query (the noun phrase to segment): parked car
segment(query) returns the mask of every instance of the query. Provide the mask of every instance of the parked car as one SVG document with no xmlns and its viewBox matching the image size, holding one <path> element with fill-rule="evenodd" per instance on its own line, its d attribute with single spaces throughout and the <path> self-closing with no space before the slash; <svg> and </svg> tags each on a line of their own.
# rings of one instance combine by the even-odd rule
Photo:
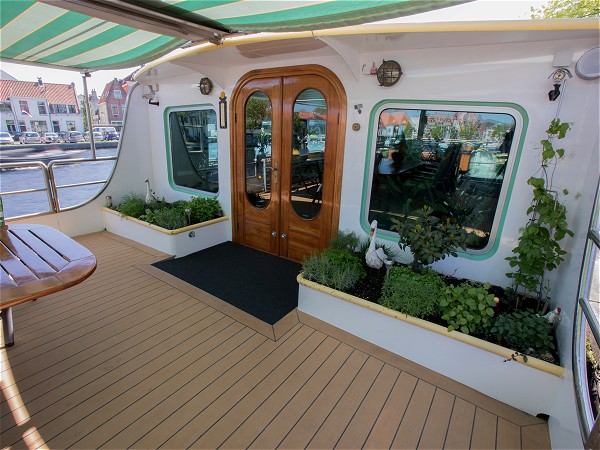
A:
<svg viewBox="0 0 600 450">
<path fill-rule="evenodd" d="M 57 133 L 51 132 L 46 132 L 48 133 L 44 133 L 43 140 L 46 143 L 50 143 L 59 142 L 59 136 Z"/>
<path fill-rule="evenodd" d="M 80 132 L 76 131 L 71 131 L 66 134 L 63 138 L 64 142 L 72 143 L 76 143 L 84 141 L 83 140 L 83 136 Z"/>
<path fill-rule="evenodd" d="M 100 132 L 93 132 L 93 138 L 95 142 L 102 141 L 104 140 L 104 137 L 102 133 Z M 84 136 L 85 136 L 85 140 L 88 141 L 90 140 L 90 136 L 89 132 L 86 132 Z"/>
<path fill-rule="evenodd" d="M 69 132 L 65 131 L 60 131 L 58 134 L 59 138 L 59 142 L 66 142 L 65 137 Z"/>
<path fill-rule="evenodd" d="M 115 131 L 116 132 L 109 132 L 105 133 L 104 140 L 110 141 L 114 140 L 118 140 L 120 139 L 120 135 L 119 133 Z"/>
<path fill-rule="evenodd" d="M 39 133 L 35 132 L 26 132 L 21 135 L 20 141 L 21 139 L 21 143 L 28 144 L 40 143 L 42 142 Z"/>
<path fill-rule="evenodd" d="M 22 134 L 21 132 L 14 131 L 9 133 L 12 137 L 12 138 L 15 143 L 19 143 L 21 138 Z"/>
<path fill-rule="evenodd" d="M 15 144 L 14 143 L 12 136 L 7 132 L 0 132 L 0 144 L 5 145 Z"/>
</svg>

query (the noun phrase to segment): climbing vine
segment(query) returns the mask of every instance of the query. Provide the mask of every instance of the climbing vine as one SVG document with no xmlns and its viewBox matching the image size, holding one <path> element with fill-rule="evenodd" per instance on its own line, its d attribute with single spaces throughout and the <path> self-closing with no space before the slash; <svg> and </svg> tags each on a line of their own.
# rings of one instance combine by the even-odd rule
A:
<svg viewBox="0 0 600 450">
<path fill-rule="evenodd" d="M 517 272 L 507 273 L 507 277 L 513 279 L 513 288 L 524 295 L 533 295 L 538 298 L 543 298 L 548 295 L 549 287 L 544 285 L 544 279 L 546 272 L 553 270 L 563 261 L 566 251 L 562 249 L 560 243 L 567 235 L 573 236 L 573 232 L 568 228 L 566 217 L 567 211 L 565 206 L 559 200 L 560 194 L 553 188 L 553 178 L 558 162 L 564 158 L 565 150 L 561 148 L 555 149 L 553 143 L 554 138 L 563 139 L 570 128 L 569 123 L 561 123 L 560 119 L 556 118 L 551 123 L 547 131 L 548 137 L 540 141 L 542 147 L 540 176 L 531 176 L 527 183 L 533 187 L 533 200 L 526 213 L 531 217 L 518 240 L 518 244 L 513 251 L 514 255 L 506 258 L 509 262 L 510 267 L 517 268 Z M 567 195 L 568 191 L 563 189 L 562 194 Z"/>
</svg>

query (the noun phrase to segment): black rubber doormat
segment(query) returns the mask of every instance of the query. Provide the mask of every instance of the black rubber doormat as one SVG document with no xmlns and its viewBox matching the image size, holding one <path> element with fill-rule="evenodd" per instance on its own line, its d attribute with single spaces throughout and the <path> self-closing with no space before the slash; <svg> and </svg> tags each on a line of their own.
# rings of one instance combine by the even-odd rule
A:
<svg viewBox="0 0 600 450">
<path fill-rule="evenodd" d="M 296 278 L 301 269 L 301 264 L 228 241 L 184 257 L 155 263 L 153 266 L 205 291 L 267 323 L 273 325 L 298 306 L 298 284 Z"/>
</svg>

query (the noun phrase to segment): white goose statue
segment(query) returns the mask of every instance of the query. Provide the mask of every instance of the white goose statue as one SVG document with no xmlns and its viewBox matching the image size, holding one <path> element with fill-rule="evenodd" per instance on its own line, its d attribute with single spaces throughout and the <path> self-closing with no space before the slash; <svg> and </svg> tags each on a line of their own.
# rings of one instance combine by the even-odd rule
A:
<svg viewBox="0 0 600 450">
<path fill-rule="evenodd" d="M 365 256 L 366 263 L 370 268 L 379 269 L 383 266 L 384 262 L 387 258 L 387 256 L 383 248 L 376 248 L 376 234 L 378 222 L 374 219 L 371 224 L 370 240 L 370 244 Z"/>
<path fill-rule="evenodd" d="M 156 201 L 156 197 L 154 195 L 151 191 L 149 181 L 149 179 L 145 179 L 146 187 L 146 192 L 145 203 L 148 204 L 153 203 L 151 202 Z"/>
</svg>

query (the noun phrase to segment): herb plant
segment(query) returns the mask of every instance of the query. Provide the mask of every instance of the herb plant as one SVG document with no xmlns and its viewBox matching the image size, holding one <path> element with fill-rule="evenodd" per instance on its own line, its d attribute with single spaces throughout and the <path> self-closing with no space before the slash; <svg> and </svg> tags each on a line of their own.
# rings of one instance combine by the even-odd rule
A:
<svg viewBox="0 0 600 450">
<path fill-rule="evenodd" d="M 199 223 L 213 219 L 222 215 L 221 212 L 221 206 L 218 200 L 215 198 L 194 197 L 189 202 L 187 207 L 190 209 L 191 219 L 191 223 Z"/>
<path fill-rule="evenodd" d="M 117 210 L 123 215 L 133 217 L 137 219 L 144 215 L 146 209 L 146 205 L 144 199 L 141 195 L 133 193 L 125 194 L 117 208 Z"/>
<path fill-rule="evenodd" d="M 399 246 L 404 251 L 408 246 L 414 257 L 412 264 L 414 270 L 444 259 L 449 255 L 456 256 L 456 249 L 466 249 L 468 234 L 458 223 L 454 223 L 449 220 L 443 221 L 432 215 L 432 208 L 425 205 L 415 219 L 409 219 L 408 213 L 403 220 L 392 219 L 393 224 L 390 230 L 399 232 Z"/>
<path fill-rule="evenodd" d="M 567 235 L 573 236 L 573 232 L 568 227 L 566 216 L 567 212 L 566 208 L 559 200 L 559 195 L 553 186 L 553 176 L 559 161 L 563 158 L 565 153 L 564 149 L 554 149 L 552 142 L 553 138 L 563 139 L 570 128 L 569 123 L 562 123 L 558 118 L 553 120 L 547 130 L 548 138 L 541 141 L 542 146 L 541 177 L 530 177 L 527 183 L 533 187 L 533 200 L 526 213 L 531 217 L 518 240 L 518 244 L 513 250 L 514 255 L 506 258 L 509 262 L 510 267 L 517 268 L 516 272 L 509 273 L 505 275 L 513 280 L 513 288 L 525 294 L 533 294 L 538 298 L 543 298 L 548 292 L 544 288 L 544 279 L 546 272 L 555 269 L 563 261 L 566 251 L 561 248 L 560 243 Z M 567 191 L 563 189 L 563 194 L 568 195 Z"/>
<path fill-rule="evenodd" d="M 196 197 L 189 201 L 181 200 L 170 203 L 163 200 L 159 201 L 157 200 L 147 204 L 142 196 L 138 194 L 131 193 L 124 196 L 117 209 L 122 215 L 133 217 L 169 230 L 180 228 L 193 224 L 204 222 L 213 219 L 222 215 L 221 206 L 219 202 L 216 198 L 208 198 Z M 186 209 L 190 209 L 189 223 Z"/>
<path fill-rule="evenodd" d="M 187 218 L 184 210 L 180 207 L 172 207 L 166 206 L 153 210 L 148 208 L 145 218 L 147 222 L 166 229 L 171 230 L 187 226 Z"/>
<path fill-rule="evenodd" d="M 303 261 L 302 268 L 304 278 L 341 291 L 345 291 L 355 285 L 358 281 L 366 276 L 366 272 L 359 257 L 351 251 L 347 249 L 329 249 L 319 254 L 314 254 Z"/>
<path fill-rule="evenodd" d="M 555 348 L 551 334 L 552 326 L 547 319 L 536 314 L 529 310 L 517 310 L 510 313 L 502 314 L 495 318 L 490 329 L 490 334 L 498 340 L 499 344 L 531 356 L 543 358 Z"/>
<path fill-rule="evenodd" d="M 434 315 L 438 312 L 438 302 L 445 285 L 440 275 L 432 270 L 426 269 L 419 273 L 412 271 L 409 267 L 395 266 L 390 271 L 386 279 L 382 288 L 382 295 L 379 302 L 382 306 L 399 311 L 411 316 L 421 318 Z"/>
<path fill-rule="evenodd" d="M 466 282 L 456 286 L 450 285 L 445 288 L 439 304 L 442 319 L 448 323 L 448 331 L 459 330 L 465 334 L 473 333 L 476 329 L 486 328 L 494 314 L 494 308 L 496 304 L 494 299 L 494 295 L 488 292 L 490 285 L 486 284 L 479 286 Z"/>
</svg>

